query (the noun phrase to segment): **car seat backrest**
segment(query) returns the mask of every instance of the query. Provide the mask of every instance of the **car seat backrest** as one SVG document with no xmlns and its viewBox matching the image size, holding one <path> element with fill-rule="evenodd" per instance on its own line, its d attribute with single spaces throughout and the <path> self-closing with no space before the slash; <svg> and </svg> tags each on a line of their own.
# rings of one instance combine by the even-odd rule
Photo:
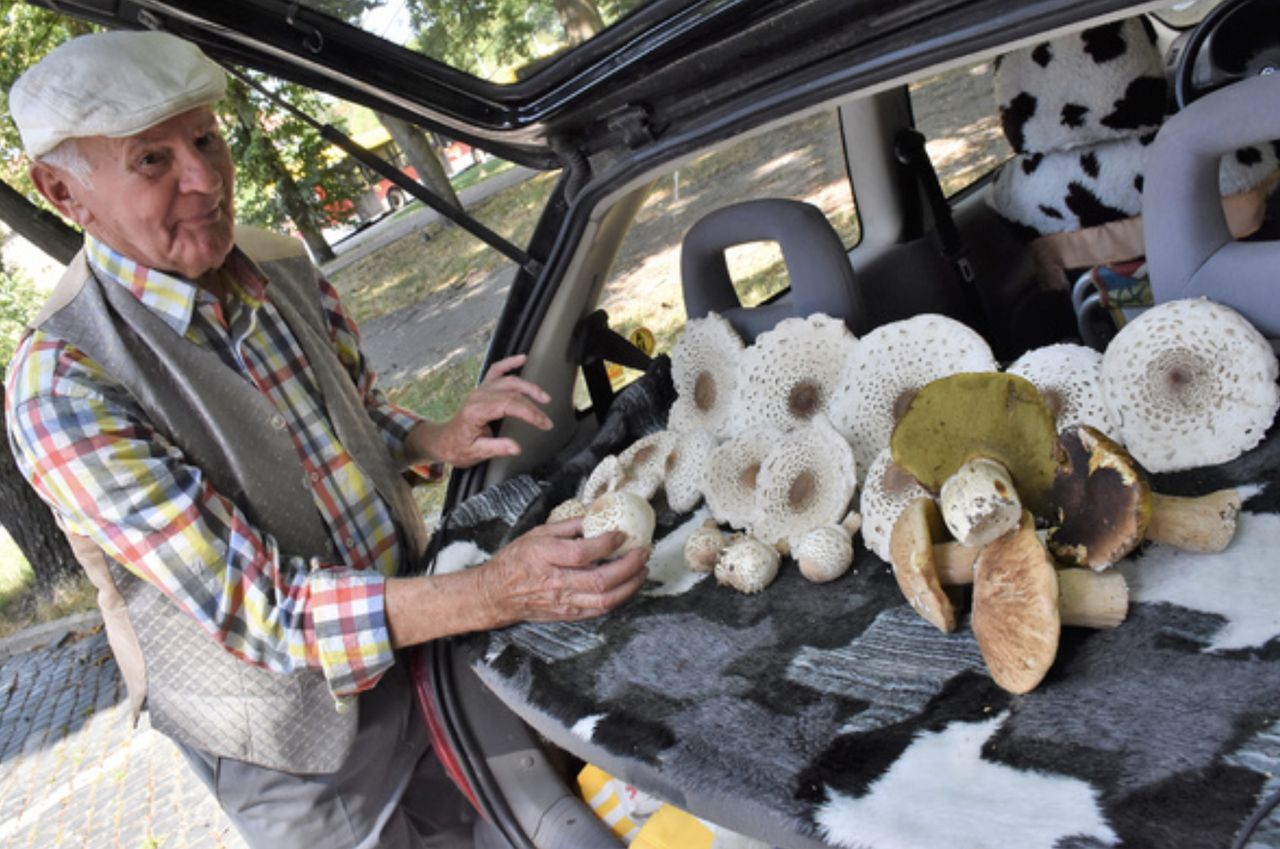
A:
<svg viewBox="0 0 1280 849">
<path fill-rule="evenodd" d="M 839 237 L 821 211 L 810 204 L 794 200 L 773 198 L 746 201 L 721 208 L 703 217 L 687 233 L 682 244 L 681 275 L 687 318 L 701 318 L 714 311 L 727 319 L 747 342 L 787 317 L 824 313 L 843 320 L 857 336 L 868 330 L 867 315 L 849 258 Z M 791 282 L 790 292 L 771 302 L 750 308 L 742 306 L 730 276 L 724 252 L 732 246 L 768 240 L 778 243 Z"/>
</svg>

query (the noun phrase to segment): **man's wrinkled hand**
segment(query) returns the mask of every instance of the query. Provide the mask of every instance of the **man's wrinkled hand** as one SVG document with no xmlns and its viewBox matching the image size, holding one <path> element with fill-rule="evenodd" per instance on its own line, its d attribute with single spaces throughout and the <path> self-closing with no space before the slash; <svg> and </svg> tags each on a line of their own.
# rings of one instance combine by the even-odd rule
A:
<svg viewBox="0 0 1280 849">
<path fill-rule="evenodd" d="M 463 469 L 495 457 L 512 456 L 520 454 L 520 446 L 514 439 L 495 437 L 493 425 L 505 418 L 514 418 L 543 430 L 551 430 L 552 420 L 537 406 L 550 400 L 548 394 L 538 386 L 510 373 L 523 366 L 527 359 L 526 355 L 517 355 L 494 363 L 478 386 L 466 397 L 457 413 L 433 433 L 429 450 L 435 458 Z"/>
<path fill-rule="evenodd" d="M 574 519 L 536 528 L 510 543 L 479 568 L 482 601 L 497 623 L 508 624 L 519 621 L 566 621 L 590 618 L 611 610 L 636 592 L 647 578 L 648 549 L 637 549 L 613 560 L 608 559 L 625 540 L 625 534 L 613 532 L 588 539 L 581 537 L 581 519 Z"/>
</svg>

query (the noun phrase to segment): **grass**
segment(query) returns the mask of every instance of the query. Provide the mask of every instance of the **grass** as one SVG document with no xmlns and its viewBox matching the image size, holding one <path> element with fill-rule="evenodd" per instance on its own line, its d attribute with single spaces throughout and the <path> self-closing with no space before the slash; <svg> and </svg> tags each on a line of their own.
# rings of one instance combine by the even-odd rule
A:
<svg viewBox="0 0 1280 849">
<path fill-rule="evenodd" d="M 7 533 L 0 532 L 0 638 L 4 638 L 33 625 L 56 620 L 72 614 L 94 609 L 96 605 L 96 591 L 88 579 L 82 576 L 65 581 L 55 586 L 50 593 L 42 593 L 36 588 L 34 572 L 20 550 Z"/>
</svg>

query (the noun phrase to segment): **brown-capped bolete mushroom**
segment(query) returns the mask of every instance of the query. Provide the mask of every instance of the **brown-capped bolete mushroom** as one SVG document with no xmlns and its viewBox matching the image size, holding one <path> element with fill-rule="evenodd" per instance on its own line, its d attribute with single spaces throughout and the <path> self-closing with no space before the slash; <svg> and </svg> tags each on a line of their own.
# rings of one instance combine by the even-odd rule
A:
<svg viewBox="0 0 1280 849">
<path fill-rule="evenodd" d="M 971 625 L 992 679 L 1002 688 L 1014 694 L 1027 693 L 1039 684 L 1055 659 L 1062 625 L 1074 624 L 1097 628 L 1116 627 L 1127 615 L 1128 593 L 1122 574 L 1116 573 L 1101 575 L 1079 569 L 1056 571 L 1054 561 L 1034 529 L 1034 520 L 1027 513 L 1020 528 L 985 546 L 975 560 Z"/>
<path fill-rule="evenodd" d="M 1048 539 L 1050 550 L 1065 562 L 1098 570 L 1116 563 L 1146 539 L 1189 551 L 1206 553 L 1224 550 L 1234 536 L 1241 498 L 1236 489 L 1224 489 L 1199 497 L 1166 496 L 1154 493 L 1141 466 L 1118 444 L 1087 424 L 1066 428 L 1060 436 L 1059 468 L 1052 487 L 1052 504 L 1057 517 Z"/>
<path fill-rule="evenodd" d="M 1039 390 L 1026 379 L 1006 373 L 957 373 L 929 383 L 916 394 L 894 428 L 890 444 L 894 462 L 912 475 L 926 489 L 940 494 L 942 517 L 954 537 L 961 543 L 981 546 L 1017 528 L 1024 505 L 1039 517 L 1049 515 L 1049 496 L 1056 469 L 1057 434 L 1054 419 Z"/>
</svg>

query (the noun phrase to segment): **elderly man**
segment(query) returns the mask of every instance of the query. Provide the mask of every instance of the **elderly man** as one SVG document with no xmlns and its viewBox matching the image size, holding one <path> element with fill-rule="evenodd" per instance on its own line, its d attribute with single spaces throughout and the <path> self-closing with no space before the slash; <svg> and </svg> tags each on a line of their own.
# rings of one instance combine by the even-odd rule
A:
<svg viewBox="0 0 1280 849">
<path fill-rule="evenodd" d="M 530 619 L 571 619 L 598 615 L 628 598 L 645 579 L 644 551 L 609 560 L 622 535 L 583 539 L 577 521 L 548 526 L 521 537 L 476 569 L 444 576 L 404 576 L 423 550 L 425 533 L 401 473 L 410 466 L 441 460 L 461 467 L 520 451 L 514 441 L 491 437 L 490 424 L 508 416 L 548 429 L 544 391 L 514 375 L 522 356 L 496 363 L 454 418 L 440 425 L 419 420 L 383 401 L 337 294 L 293 240 L 233 226 L 233 163 L 210 107 L 226 90 L 222 70 L 190 44 L 166 34 L 118 32 L 78 37 L 52 52 L 17 81 L 9 97 L 40 193 L 87 234 L 84 246 L 16 353 L 7 381 L 9 437 L 23 472 L 55 512 L 99 590 L 110 638 L 135 700 L 146 689 L 152 724 L 174 739 L 251 845 L 259 848 L 460 845 L 426 837 L 466 822 L 460 794 L 440 778 L 395 651 L 440 637 Z"/>
</svg>

